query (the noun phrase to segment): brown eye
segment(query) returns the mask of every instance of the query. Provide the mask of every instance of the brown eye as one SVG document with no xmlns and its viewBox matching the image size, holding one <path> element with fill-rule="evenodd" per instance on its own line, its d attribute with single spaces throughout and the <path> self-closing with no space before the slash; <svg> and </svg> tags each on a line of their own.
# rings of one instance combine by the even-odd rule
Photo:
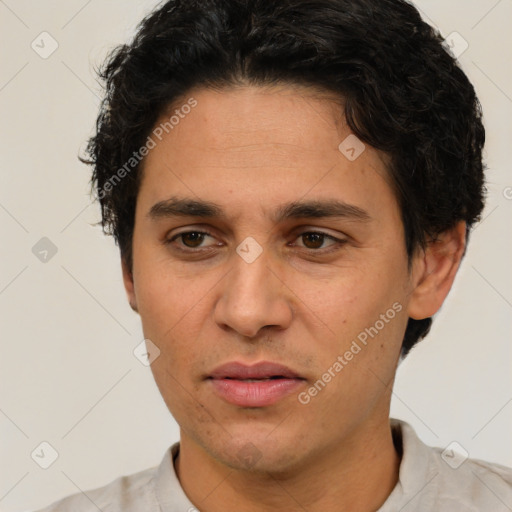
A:
<svg viewBox="0 0 512 512">
<path fill-rule="evenodd" d="M 185 246 L 193 248 L 200 246 L 204 239 L 205 233 L 197 232 L 189 232 L 178 235 L 182 240 Z"/>
<path fill-rule="evenodd" d="M 297 239 L 300 239 L 303 243 L 298 245 L 298 246 L 309 250 L 313 252 L 323 253 L 335 249 L 336 247 L 344 244 L 345 240 L 334 237 L 326 233 L 314 231 L 309 232 L 304 232 L 298 235 Z M 329 245 L 322 247 L 327 240 L 331 242 Z"/>
<path fill-rule="evenodd" d="M 301 235 L 303 241 L 305 245 L 308 249 L 319 249 L 322 245 L 326 236 L 321 233 L 312 232 L 310 233 L 305 233 Z"/>
<path fill-rule="evenodd" d="M 203 245 L 206 237 L 214 238 L 210 233 L 201 231 L 188 231 L 177 234 L 164 242 L 165 244 L 173 247 L 178 250 L 185 251 L 193 252 L 194 249 L 209 249 L 213 247 L 212 245 L 207 246 Z"/>
</svg>

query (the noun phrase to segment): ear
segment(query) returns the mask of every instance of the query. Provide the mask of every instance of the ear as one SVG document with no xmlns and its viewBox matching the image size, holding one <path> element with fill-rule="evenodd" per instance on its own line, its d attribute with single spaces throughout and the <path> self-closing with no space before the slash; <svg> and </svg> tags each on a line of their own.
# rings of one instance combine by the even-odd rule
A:
<svg viewBox="0 0 512 512">
<path fill-rule="evenodd" d="M 460 221 L 453 228 L 442 233 L 433 240 L 429 241 L 426 249 L 414 257 L 412 276 L 414 286 L 408 306 L 408 317 L 418 320 L 424 319 L 432 316 L 439 310 L 452 286 L 456 274 L 465 251 L 466 243 L 466 222 Z"/>
<path fill-rule="evenodd" d="M 124 285 L 127 295 L 130 306 L 135 312 L 138 312 L 137 305 L 134 283 L 132 270 L 128 266 L 123 257 L 121 260 L 122 268 L 122 272 Z"/>
</svg>

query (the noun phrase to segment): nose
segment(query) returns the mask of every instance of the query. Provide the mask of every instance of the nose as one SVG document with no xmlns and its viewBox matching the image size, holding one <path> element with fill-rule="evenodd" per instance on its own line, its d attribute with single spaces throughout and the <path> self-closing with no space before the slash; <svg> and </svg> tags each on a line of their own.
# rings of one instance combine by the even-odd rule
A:
<svg viewBox="0 0 512 512">
<path fill-rule="evenodd" d="M 288 328 L 293 316 L 292 301 L 293 294 L 283 281 L 278 265 L 272 265 L 271 259 L 264 251 L 256 260 L 249 263 L 237 254 L 233 255 L 233 266 L 221 282 L 221 294 L 215 306 L 214 317 L 217 324 L 224 329 L 232 329 L 244 337 L 255 338 L 264 327 L 272 327 L 278 330 Z"/>
</svg>

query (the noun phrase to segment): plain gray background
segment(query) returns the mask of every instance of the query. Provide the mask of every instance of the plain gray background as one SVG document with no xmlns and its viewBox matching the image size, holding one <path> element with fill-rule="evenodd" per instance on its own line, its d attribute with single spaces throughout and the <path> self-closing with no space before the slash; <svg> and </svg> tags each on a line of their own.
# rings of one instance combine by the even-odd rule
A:
<svg viewBox="0 0 512 512">
<path fill-rule="evenodd" d="M 132 353 L 143 338 L 138 317 L 129 309 L 123 289 L 117 247 L 98 228 L 99 208 L 88 196 L 89 168 L 76 159 L 92 132 L 101 95 L 93 69 L 113 46 L 130 39 L 138 21 L 155 5 L 155 1 L 109 0 L 38 1 L 0 0 L 1 62 L 0 77 L 1 157 L 0 216 L 0 309 L 1 313 L 0 404 L 0 511 L 15 512 L 42 507 L 62 496 L 104 485 L 117 477 L 157 465 L 169 445 L 178 439 L 178 428 L 160 397 L 149 370 Z M 391 414 L 410 422 L 426 443 L 445 447 L 455 440 L 469 455 L 512 466 L 512 413 L 511 344 L 512 272 L 510 263 L 512 214 L 512 178 L 510 162 L 512 99 L 511 38 L 512 0 L 421 0 L 416 3 L 430 23 L 436 24 L 444 36 L 456 41 L 455 50 L 463 51 L 458 60 L 474 84 L 483 106 L 487 131 L 488 201 L 483 220 L 476 228 L 452 292 L 435 321 L 431 334 L 399 367 Z M 58 459 L 47 469 L 41 469 L 30 453 L 50 453 L 41 443 L 46 441 L 58 452 Z M 53 43 L 59 47 L 47 57 Z M 39 260 L 47 249 L 46 262 Z"/>
</svg>

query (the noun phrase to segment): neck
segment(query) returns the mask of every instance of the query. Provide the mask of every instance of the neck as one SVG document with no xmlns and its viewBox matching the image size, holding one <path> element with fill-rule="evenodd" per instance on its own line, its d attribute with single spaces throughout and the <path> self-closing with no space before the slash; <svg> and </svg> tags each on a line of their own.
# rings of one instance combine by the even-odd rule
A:
<svg viewBox="0 0 512 512">
<path fill-rule="evenodd" d="M 213 458 L 188 436 L 181 432 L 180 452 L 175 464 L 177 474 L 184 491 L 192 502 L 204 512 L 222 512 L 235 509 L 241 512 L 267 512 L 279 510 L 302 509 L 311 512 L 349 511 L 374 512 L 384 503 L 398 481 L 400 458 L 394 446 L 388 419 L 378 425 L 372 424 L 357 427 L 356 432 L 334 446 L 329 446 L 302 464 L 285 473 L 258 473 L 231 468 Z"/>
</svg>

